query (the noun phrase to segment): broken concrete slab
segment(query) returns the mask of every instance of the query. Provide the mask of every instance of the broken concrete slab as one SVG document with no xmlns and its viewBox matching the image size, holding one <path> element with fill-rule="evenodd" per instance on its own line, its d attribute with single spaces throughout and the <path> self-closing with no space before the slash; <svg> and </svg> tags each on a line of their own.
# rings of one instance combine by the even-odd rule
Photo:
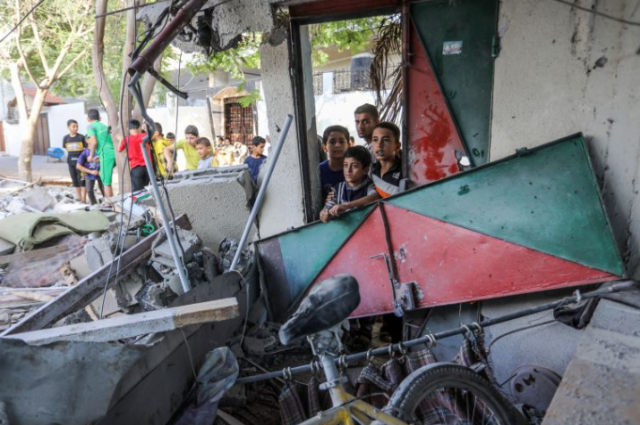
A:
<svg viewBox="0 0 640 425">
<path fill-rule="evenodd" d="M 236 239 L 240 239 L 250 212 L 248 202 L 254 194 L 253 184 L 245 167 L 226 167 L 202 174 L 197 174 L 202 177 L 170 181 L 166 183 L 172 207 L 176 215 L 183 213 L 188 213 L 194 231 L 201 239 L 204 246 L 216 250 L 223 239 L 228 237 Z M 254 229 L 253 235 L 257 234 Z M 165 204 L 167 200 L 163 197 Z"/>
<path fill-rule="evenodd" d="M 20 195 L 26 205 L 30 207 L 38 212 L 43 212 L 49 208 L 53 207 L 56 203 L 56 199 L 49 194 L 46 189 L 40 186 L 35 186 L 32 190 L 26 191 Z"/>
<path fill-rule="evenodd" d="M 106 237 L 102 237 L 90 240 L 90 242 L 85 245 L 84 251 L 87 264 L 90 270 L 95 271 L 112 261 L 113 257 L 111 250 L 111 244 L 108 236 Z"/>
<path fill-rule="evenodd" d="M 154 243 L 152 247 L 153 254 L 152 257 L 152 261 L 160 263 L 169 267 L 175 267 L 175 261 L 170 249 L 170 245 L 164 230 L 163 229 L 162 233 Z M 201 241 L 196 233 L 178 228 L 177 234 L 184 253 L 183 261 L 187 263 L 191 261 L 194 253 L 199 251 L 201 247 Z"/>
</svg>

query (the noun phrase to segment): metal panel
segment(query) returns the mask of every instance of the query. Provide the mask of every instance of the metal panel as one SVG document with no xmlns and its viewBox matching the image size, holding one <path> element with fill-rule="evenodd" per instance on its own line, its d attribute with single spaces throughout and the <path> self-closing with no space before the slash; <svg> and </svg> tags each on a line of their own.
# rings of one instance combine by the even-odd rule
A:
<svg viewBox="0 0 640 425">
<path fill-rule="evenodd" d="M 408 140 L 409 150 L 408 166 L 411 180 L 418 185 L 429 183 L 459 172 L 459 168 L 456 156 L 456 150 L 462 155 L 466 153 L 447 105 L 436 78 L 413 25 L 408 25 L 409 30 L 410 56 L 410 65 L 407 71 L 408 84 L 409 90 L 406 91 L 407 99 Z"/>
<path fill-rule="evenodd" d="M 457 226 L 388 205 L 386 209 L 398 272 L 399 281 L 403 283 L 416 282 L 418 289 L 417 307 L 428 307 L 486 299 L 612 280 L 618 277 L 599 270 L 587 267 Z M 350 273 L 359 281 L 362 301 L 352 317 L 393 312 L 393 299 L 384 261 L 379 255 L 386 252 L 383 221 L 378 208 L 366 221 L 317 278 L 316 282 L 340 273 Z"/>
<path fill-rule="evenodd" d="M 424 47 L 427 51 L 436 75 L 442 87 L 465 144 L 471 151 L 473 164 L 482 165 L 488 161 L 494 60 L 492 56 L 496 31 L 498 0 L 459 0 L 452 4 L 449 0 L 416 3 L 411 5 L 410 12 Z"/>
<path fill-rule="evenodd" d="M 388 203 L 461 226 L 498 238 L 617 275 L 624 275 L 624 268 L 600 198 L 597 184 L 582 136 L 576 135 L 531 151 L 527 155 L 514 156 L 478 169 L 473 170 L 390 199 Z"/>
</svg>

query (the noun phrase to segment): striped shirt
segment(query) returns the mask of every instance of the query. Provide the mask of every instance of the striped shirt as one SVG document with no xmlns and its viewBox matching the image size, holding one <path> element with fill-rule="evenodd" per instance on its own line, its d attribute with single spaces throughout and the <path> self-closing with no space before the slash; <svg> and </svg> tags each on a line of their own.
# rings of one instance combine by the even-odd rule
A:
<svg viewBox="0 0 640 425">
<path fill-rule="evenodd" d="M 328 198 L 326 203 L 324 208 L 329 209 L 335 205 L 345 204 L 377 193 L 374 185 L 370 178 L 366 177 L 362 183 L 357 186 L 352 188 L 346 181 L 341 182 L 334 186 L 333 195 L 329 200 Z"/>
<path fill-rule="evenodd" d="M 393 166 L 385 174 L 381 176 L 381 163 L 379 162 L 372 164 L 371 169 L 371 177 L 378 193 L 383 198 L 392 196 L 400 192 L 400 183 L 403 177 L 402 174 L 402 161 L 400 157 L 397 157 Z"/>
</svg>

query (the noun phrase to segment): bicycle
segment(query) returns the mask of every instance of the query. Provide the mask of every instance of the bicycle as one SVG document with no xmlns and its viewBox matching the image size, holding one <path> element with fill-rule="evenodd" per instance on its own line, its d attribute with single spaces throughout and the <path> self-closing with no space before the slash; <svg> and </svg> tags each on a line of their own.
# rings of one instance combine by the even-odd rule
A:
<svg viewBox="0 0 640 425">
<path fill-rule="evenodd" d="M 356 398 L 346 392 L 343 385 L 348 378 L 341 376 L 335 363 L 340 361 L 339 351 L 341 346 L 342 325 L 357 307 L 360 301 L 358 282 L 350 275 L 339 275 L 319 283 L 305 298 L 296 312 L 282 327 L 279 334 L 281 342 L 286 345 L 305 336 L 310 343 L 313 351 L 319 358 L 327 381 L 319 387 L 329 391 L 333 407 L 299 424 L 304 425 L 346 424 L 399 425 L 417 424 L 482 425 L 509 425 L 522 423 L 524 419 L 514 407 L 484 378 L 470 368 L 450 363 L 438 363 L 425 366 L 413 372 L 401 382 L 383 409 L 379 409 L 361 399 Z"/>
</svg>

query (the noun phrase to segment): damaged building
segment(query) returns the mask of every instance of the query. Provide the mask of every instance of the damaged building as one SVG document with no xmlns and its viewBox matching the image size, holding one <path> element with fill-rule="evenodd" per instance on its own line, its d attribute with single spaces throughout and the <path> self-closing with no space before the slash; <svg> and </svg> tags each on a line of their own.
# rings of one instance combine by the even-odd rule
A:
<svg viewBox="0 0 640 425">
<path fill-rule="evenodd" d="M 175 178 L 96 208 L 78 207 L 62 189 L 0 180 L 0 424 L 320 424 L 324 423 L 427 424 L 640 424 L 639 300 L 640 234 L 637 209 L 640 147 L 640 3 L 626 0 L 597 1 L 531 0 L 335 1 L 192 0 L 185 2 L 159 2 L 137 11 L 141 22 L 152 22 L 171 5 L 171 20 L 155 36 L 187 52 L 230 49 L 246 32 L 262 32 L 260 74 L 272 151 L 255 185 L 246 166 L 223 167 L 177 173 Z M 322 156 L 314 91 L 310 25 L 374 16 L 394 16 L 400 35 L 396 121 L 401 131 L 403 190 L 324 223 L 317 220 L 324 203 L 317 167 Z M 148 72 L 153 44 L 133 61 L 130 73 L 134 78 Z M 395 323 L 401 328 L 401 339 L 381 340 L 380 328 Z"/>
</svg>

